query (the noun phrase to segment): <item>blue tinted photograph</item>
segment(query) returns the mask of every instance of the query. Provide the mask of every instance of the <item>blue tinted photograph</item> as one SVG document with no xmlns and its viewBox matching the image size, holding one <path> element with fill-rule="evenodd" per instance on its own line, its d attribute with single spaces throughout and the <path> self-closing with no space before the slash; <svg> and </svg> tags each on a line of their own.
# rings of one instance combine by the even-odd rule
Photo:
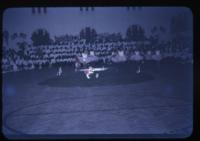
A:
<svg viewBox="0 0 200 141">
<path fill-rule="evenodd" d="M 3 12 L 2 42 L 2 56 L 1 60 L 2 74 L 2 131 L 4 136 L 9 139 L 13 138 L 17 138 L 47 136 L 64 136 L 65 139 L 69 136 L 90 135 L 102 136 L 107 135 L 111 137 L 120 136 L 124 137 L 139 138 L 151 137 L 152 138 L 187 138 L 192 134 L 193 130 L 193 18 L 192 11 L 186 7 L 133 7 L 38 7 L 8 8 Z"/>
</svg>

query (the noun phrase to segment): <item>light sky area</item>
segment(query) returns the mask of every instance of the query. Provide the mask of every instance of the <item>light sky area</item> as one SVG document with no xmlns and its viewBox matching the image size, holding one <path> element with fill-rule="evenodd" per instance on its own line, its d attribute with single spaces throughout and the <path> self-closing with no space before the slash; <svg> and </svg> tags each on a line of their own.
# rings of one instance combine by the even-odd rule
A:
<svg viewBox="0 0 200 141">
<path fill-rule="evenodd" d="M 183 12 L 187 14 L 192 18 L 192 13 L 189 8 L 183 7 L 142 7 L 142 9 L 138 9 L 132 10 L 132 8 L 128 11 L 126 7 L 95 7 L 95 11 L 88 10 L 90 11 L 85 11 L 85 9 L 81 12 L 79 7 L 68 7 L 64 8 L 47 8 L 47 13 L 36 14 L 32 14 L 31 8 L 10 8 L 5 10 L 3 16 L 3 30 L 8 30 L 10 34 L 17 32 L 23 32 L 29 35 L 36 29 L 40 28 L 44 28 L 48 30 L 51 37 L 61 35 L 70 34 L 75 35 L 79 34 L 80 30 L 85 27 L 89 26 L 96 29 L 97 33 L 110 32 L 108 33 L 120 32 L 125 35 L 128 26 L 132 24 L 138 24 L 142 26 L 145 30 L 147 35 L 149 34 L 151 28 L 155 25 L 162 25 L 168 30 L 170 22 L 171 17 L 175 15 Z"/>
</svg>

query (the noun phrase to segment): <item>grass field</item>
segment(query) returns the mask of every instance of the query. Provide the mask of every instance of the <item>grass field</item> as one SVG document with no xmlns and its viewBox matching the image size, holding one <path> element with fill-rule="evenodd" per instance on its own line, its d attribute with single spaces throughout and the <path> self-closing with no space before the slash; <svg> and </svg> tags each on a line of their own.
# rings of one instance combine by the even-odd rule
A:
<svg viewBox="0 0 200 141">
<path fill-rule="evenodd" d="M 100 77 L 97 79 L 93 78 L 89 81 L 82 72 L 74 72 L 73 68 L 69 66 L 63 67 L 63 76 L 56 77 L 57 68 L 47 68 L 40 70 L 35 70 L 3 74 L 3 91 L 2 95 L 3 103 L 3 131 L 6 136 L 13 135 L 45 135 L 88 134 L 119 134 L 142 135 L 146 134 L 163 135 L 169 136 L 172 135 L 184 137 L 189 136 L 192 132 L 193 124 L 193 83 L 192 64 L 186 64 L 179 65 L 175 64 L 162 64 L 156 71 L 153 67 L 144 65 L 142 68 L 142 74 L 135 74 L 135 65 L 131 64 L 112 65 L 108 65 L 109 70 L 104 72 L 100 72 Z"/>
</svg>

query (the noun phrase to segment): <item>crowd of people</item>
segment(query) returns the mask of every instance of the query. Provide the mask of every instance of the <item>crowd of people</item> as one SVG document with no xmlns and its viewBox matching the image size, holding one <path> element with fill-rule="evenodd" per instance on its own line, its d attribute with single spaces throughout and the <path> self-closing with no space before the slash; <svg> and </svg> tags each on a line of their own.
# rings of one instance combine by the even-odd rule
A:
<svg viewBox="0 0 200 141">
<path fill-rule="evenodd" d="M 86 44 L 87 43 L 74 43 L 73 42 L 63 45 L 56 45 L 30 46 L 26 46 L 24 50 L 15 51 L 14 49 L 8 49 L 3 52 L 2 67 L 3 73 L 15 71 L 28 70 L 37 69 L 41 69 L 45 67 L 50 67 L 63 65 L 68 64 L 75 64 L 78 58 L 85 58 L 89 57 L 92 61 L 101 61 L 104 63 L 115 63 L 129 61 L 133 61 L 138 62 L 145 61 L 147 62 L 152 60 L 157 61 L 162 61 L 171 60 L 181 62 L 181 63 L 192 62 L 192 53 L 191 48 L 187 47 L 177 46 L 173 46 L 170 44 L 164 44 L 160 46 L 155 47 L 148 44 L 139 44 L 135 42 L 114 42 Z"/>
</svg>

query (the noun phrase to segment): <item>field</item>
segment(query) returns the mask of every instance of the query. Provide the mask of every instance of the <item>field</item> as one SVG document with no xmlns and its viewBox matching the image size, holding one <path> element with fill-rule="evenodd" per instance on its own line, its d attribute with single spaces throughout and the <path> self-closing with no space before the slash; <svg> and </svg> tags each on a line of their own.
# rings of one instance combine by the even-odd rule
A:
<svg viewBox="0 0 200 141">
<path fill-rule="evenodd" d="M 134 64 L 128 63 L 129 64 L 108 65 L 108 70 L 104 72 L 99 72 L 100 76 L 98 79 L 94 78 L 87 80 L 83 72 L 74 72 L 74 68 L 70 66 L 63 66 L 63 76 L 59 77 L 56 76 L 57 68 L 46 68 L 39 70 L 34 70 L 19 72 L 3 74 L 3 91 L 2 95 L 3 105 L 3 132 L 5 136 L 14 135 L 62 135 L 85 134 L 109 134 L 148 135 L 162 135 L 166 137 L 184 137 L 188 136 L 192 133 L 193 123 L 193 72 L 191 64 L 161 64 L 159 68 L 155 69 L 151 66 L 143 65 L 140 75 L 135 73 L 136 68 Z"/>
</svg>

